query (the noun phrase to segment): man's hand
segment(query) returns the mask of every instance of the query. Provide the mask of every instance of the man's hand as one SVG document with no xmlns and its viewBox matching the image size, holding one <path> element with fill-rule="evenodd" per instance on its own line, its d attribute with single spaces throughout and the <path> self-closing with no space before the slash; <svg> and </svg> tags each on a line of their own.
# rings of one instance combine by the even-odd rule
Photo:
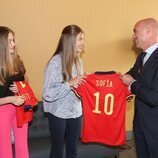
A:
<svg viewBox="0 0 158 158">
<path fill-rule="evenodd" d="M 127 74 L 120 76 L 120 78 L 125 85 L 129 86 L 134 80 L 134 79 L 131 75 Z"/>
</svg>

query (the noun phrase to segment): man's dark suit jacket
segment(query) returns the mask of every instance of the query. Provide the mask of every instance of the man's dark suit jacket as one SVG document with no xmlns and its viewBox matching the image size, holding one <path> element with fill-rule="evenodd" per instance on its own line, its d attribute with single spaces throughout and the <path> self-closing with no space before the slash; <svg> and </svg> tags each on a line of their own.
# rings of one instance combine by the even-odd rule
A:
<svg viewBox="0 0 158 158">
<path fill-rule="evenodd" d="M 146 134 L 148 135 L 152 134 L 151 135 L 157 139 L 158 139 L 158 49 L 156 49 L 151 55 L 144 65 L 142 69 L 141 68 L 141 62 L 142 53 L 139 55 L 133 67 L 127 74 L 130 74 L 136 81 L 132 83 L 131 88 L 132 93 L 135 94 L 135 107 L 134 122 L 134 126 L 136 125 L 141 127 L 141 129 L 148 133 Z M 141 70 L 141 72 L 140 73 L 140 68 Z"/>
</svg>

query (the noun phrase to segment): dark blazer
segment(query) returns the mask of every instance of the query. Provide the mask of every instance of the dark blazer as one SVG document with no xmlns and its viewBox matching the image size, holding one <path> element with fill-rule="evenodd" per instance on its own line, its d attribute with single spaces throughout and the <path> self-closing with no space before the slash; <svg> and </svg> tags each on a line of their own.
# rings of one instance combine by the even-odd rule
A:
<svg viewBox="0 0 158 158">
<path fill-rule="evenodd" d="M 134 122 L 134 126 L 137 125 L 141 126 L 141 130 L 142 129 L 150 135 L 155 136 L 158 140 L 158 49 L 156 49 L 151 55 L 144 65 L 140 73 L 140 66 L 142 54 L 139 55 L 133 67 L 127 74 L 130 74 L 136 81 L 132 83 L 131 88 L 132 93 L 135 94 L 135 107 Z"/>
</svg>

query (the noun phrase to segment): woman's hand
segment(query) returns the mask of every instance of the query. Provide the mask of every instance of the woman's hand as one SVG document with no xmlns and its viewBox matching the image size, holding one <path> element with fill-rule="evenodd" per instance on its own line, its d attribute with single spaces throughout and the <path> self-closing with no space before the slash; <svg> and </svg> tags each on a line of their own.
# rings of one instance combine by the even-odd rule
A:
<svg viewBox="0 0 158 158">
<path fill-rule="evenodd" d="M 14 83 L 10 85 L 9 90 L 13 92 L 13 93 L 17 93 L 18 92 L 18 88 L 16 84 Z"/>
<path fill-rule="evenodd" d="M 11 103 L 17 106 L 21 106 L 25 101 L 24 97 L 22 96 L 11 96 L 9 97 L 10 103 Z"/>
<path fill-rule="evenodd" d="M 81 76 L 81 75 L 78 76 L 70 80 L 68 83 L 70 87 L 78 85 L 83 84 L 86 82 L 84 78 L 86 78 L 86 76 L 84 75 Z"/>
</svg>

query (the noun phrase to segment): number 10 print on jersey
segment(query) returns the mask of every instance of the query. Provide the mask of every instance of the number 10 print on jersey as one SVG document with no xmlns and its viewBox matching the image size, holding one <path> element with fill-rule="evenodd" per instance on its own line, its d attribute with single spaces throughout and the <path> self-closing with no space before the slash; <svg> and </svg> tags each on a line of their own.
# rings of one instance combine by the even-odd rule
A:
<svg viewBox="0 0 158 158">
<path fill-rule="evenodd" d="M 129 94 L 128 88 L 124 85 L 120 79 L 118 74 L 114 73 L 115 72 L 111 73 L 105 72 L 107 73 L 97 74 L 91 74 L 87 75 L 86 82 L 84 85 L 81 85 L 74 89 L 75 93 L 82 99 L 83 107 L 83 123 L 81 136 L 81 140 L 84 142 L 96 142 L 114 146 L 121 145 L 125 143 L 125 119 L 126 103 L 126 99 Z"/>
</svg>

